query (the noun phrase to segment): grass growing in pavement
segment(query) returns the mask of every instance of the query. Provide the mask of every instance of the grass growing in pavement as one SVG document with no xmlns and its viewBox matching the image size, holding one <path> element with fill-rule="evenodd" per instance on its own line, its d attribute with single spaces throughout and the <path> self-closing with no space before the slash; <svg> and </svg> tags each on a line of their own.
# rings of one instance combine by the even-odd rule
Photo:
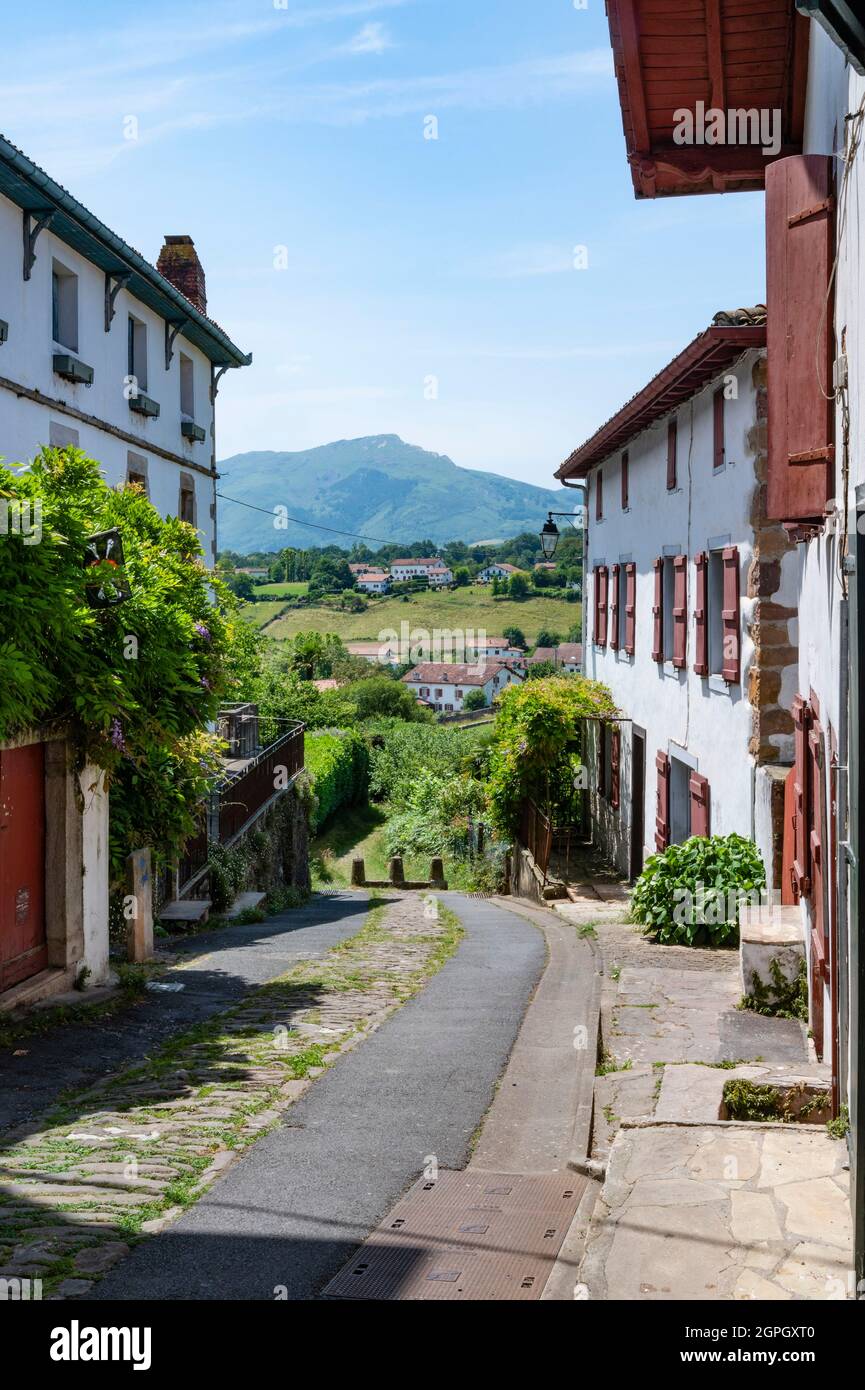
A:
<svg viewBox="0 0 865 1390">
<path fill-rule="evenodd" d="M 294 1098 L 283 1088 L 329 1066 L 336 1054 L 417 992 L 454 952 L 464 931 L 455 914 L 439 901 L 426 932 L 414 920 L 405 934 L 387 929 L 387 900 L 373 900 L 361 932 L 332 948 L 321 960 L 302 962 L 279 978 L 250 993 L 241 1004 L 165 1042 L 150 1058 L 99 1084 L 66 1092 L 43 1118 L 43 1132 L 33 1145 L 11 1144 L 0 1158 L 5 1186 L 0 1207 L 26 1202 L 27 1188 L 10 1186 L 15 1179 L 86 1170 L 98 1163 L 97 1176 L 108 1162 L 126 1166 L 132 1157 L 175 1170 L 162 1189 L 132 1210 L 108 1199 L 68 1201 L 61 1184 L 49 1203 L 6 1216 L 0 1228 L 0 1264 L 23 1237 L 48 1238 L 61 1227 L 59 1214 L 102 1213 L 114 1224 L 110 1229 L 88 1232 L 44 1272 L 46 1293 L 72 1273 L 71 1255 L 117 1231 L 126 1241 L 139 1238 L 146 1223 L 195 1203 L 217 1174 L 210 1171 L 218 1153 L 240 1152 L 281 1122 L 281 1114 Z M 329 995 L 350 994 L 358 991 L 358 1008 L 353 1020 L 350 1005 L 334 1041 L 308 1041 L 294 1020 L 310 1025 Z M 170 1121 L 166 1146 L 126 1132 L 95 1148 L 71 1127 L 101 1126 L 104 1140 L 111 1136 L 112 1115 L 146 1131 L 158 1127 L 160 1121 Z"/>
</svg>

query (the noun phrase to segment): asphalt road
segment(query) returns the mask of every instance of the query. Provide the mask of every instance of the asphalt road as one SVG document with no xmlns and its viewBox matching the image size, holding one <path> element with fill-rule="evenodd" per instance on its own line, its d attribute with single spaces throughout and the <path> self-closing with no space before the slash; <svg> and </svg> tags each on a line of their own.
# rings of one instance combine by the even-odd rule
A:
<svg viewBox="0 0 865 1390">
<path fill-rule="evenodd" d="M 467 932 L 456 953 L 422 991 L 354 1050 L 341 1057 L 286 1113 L 283 1124 L 252 1147 L 203 1198 L 162 1234 L 136 1248 L 93 1291 L 98 1300 L 304 1300 L 314 1298 L 422 1170 L 431 1155 L 445 1169 L 465 1166 L 472 1136 L 489 1105 L 545 961 L 545 938 L 530 922 L 488 902 L 449 893 L 446 900 L 459 915 Z"/>
</svg>

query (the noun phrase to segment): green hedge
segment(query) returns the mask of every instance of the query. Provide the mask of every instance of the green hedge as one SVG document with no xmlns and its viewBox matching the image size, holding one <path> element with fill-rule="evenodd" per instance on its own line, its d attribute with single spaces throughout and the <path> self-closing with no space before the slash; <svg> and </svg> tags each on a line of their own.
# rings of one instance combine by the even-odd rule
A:
<svg viewBox="0 0 865 1390">
<path fill-rule="evenodd" d="M 313 797 L 309 815 L 311 834 L 317 834 L 340 807 L 364 802 L 367 795 L 369 775 L 369 755 L 365 741 L 358 733 L 348 730 L 308 734 L 305 738 L 305 765 L 310 779 Z"/>
</svg>

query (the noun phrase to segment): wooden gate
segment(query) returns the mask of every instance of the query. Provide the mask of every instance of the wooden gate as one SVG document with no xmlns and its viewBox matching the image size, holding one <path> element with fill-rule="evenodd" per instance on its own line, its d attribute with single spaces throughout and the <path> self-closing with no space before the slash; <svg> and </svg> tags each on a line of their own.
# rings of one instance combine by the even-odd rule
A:
<svg viewBox="0 0 865 1390">
<path fill-rule="evenodd" d="M 38 743 L 16 749 L 0 750 L 0 992 L 44 970 L 47 965 L 45 913 L 45 806 L 44 745 Z"/>
</svg>

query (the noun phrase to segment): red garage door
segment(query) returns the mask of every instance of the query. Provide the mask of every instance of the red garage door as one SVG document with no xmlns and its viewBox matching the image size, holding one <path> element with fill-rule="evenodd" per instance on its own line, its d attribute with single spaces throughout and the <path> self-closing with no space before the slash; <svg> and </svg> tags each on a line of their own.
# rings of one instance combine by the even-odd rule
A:
<svg viewBox="0 0 865 1390">
<path fill-rule="evenodd" d="M 0 992 L 47 968 L 47 955 L 44 904 L 45 848 L 44 747 L 41 743 L 18 749 L 0 751 Z"/>
</svg>

